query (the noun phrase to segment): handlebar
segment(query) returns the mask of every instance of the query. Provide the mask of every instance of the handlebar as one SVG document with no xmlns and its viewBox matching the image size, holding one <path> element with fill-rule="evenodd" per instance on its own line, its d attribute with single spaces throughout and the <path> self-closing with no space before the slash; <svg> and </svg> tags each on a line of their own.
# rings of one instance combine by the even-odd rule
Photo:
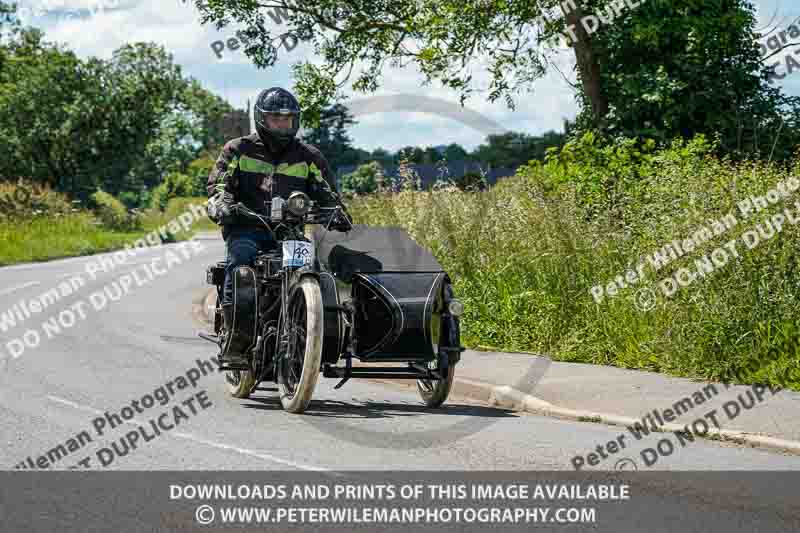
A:
<svg viewBox="0 0 800 533">
<path fill-rule="evenodd" d="M 327 230 L 348 231 L 352 228 L 352 223 L 344 213 L 341 206 L 333 207 L 316 207 L 309 211 L 304 217 L 303 222 L 309 224 L 318 224 L 325 225 Z M 269 217 L 265 215 L 261 215 L 251 210 L 240 202 L 233 206 L 236 213 L 262 222 L 270 231 L 274 233 L 273 227 L 271 226 Z"/>
</svg>

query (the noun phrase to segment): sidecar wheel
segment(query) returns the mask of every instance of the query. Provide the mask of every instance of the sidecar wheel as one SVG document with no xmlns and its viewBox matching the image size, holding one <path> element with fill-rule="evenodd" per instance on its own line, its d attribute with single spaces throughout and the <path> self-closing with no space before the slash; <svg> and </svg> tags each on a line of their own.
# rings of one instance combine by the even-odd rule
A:
<svg viewBox="0 0 800 533">
<path fill-rule="evenodd" d="M 417 380 L 417 389 L 425 405 L 430 408 L 438 408 L 446 401 L 451 391 L 454 379 L 455 369 L 457 365 L 455 362 L 448 364 L 448 371 L 444 380 Z M 444 346 L 455 348 L 460 346 L 460 321 L 455 317 L 450 316 L 447 318 L 443 318 L 441 324 L 441 339 Z M 447 287 L 448 291 L 452 289 Z"/>
<path fill-rule="evenodd" d="M 302 413 L 310 403 L 320 373 L 322 354 L 323 330 L 323 312 L 320 286 L 316 278 L 304 277 L 292 293 L 285 319 L 291 335 L 287 354 L 279 354 L 278 384 L 281 402 L 284 409 L 292 413 Z"/>
<path fill-rule="evenodd" d="M 454 379 L 455 369 L 456 365 L 450 365 L 448 368 L 448 373 L 445 380 L 417 380 L 417 385 L 418 391 L 426 407 L 433 408 L 438 408 L 446 401 L 450 393 Z"/>
</svg>

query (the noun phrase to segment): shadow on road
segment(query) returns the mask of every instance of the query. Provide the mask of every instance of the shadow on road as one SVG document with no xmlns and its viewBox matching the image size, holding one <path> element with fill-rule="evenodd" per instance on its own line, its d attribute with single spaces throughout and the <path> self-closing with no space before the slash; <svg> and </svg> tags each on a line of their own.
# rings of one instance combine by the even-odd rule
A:
<svg viewBox="0 0 800 533">
<path fill-rule="evenodd" d="M 518 417 L 518 413 L 505 409 L 465 404 L 446 404 L 443 408 L 433 409 L 428 408 L 423 405 L 417 405 L 398 403 L 365 401 L 361 402 L 347 402 L 331 400 L 312 400 L 307 410 L 303 416 L 323 418 L 346 419 L 374 419 L 407 417 L 423 415 L 441 415 L 465 417 L 500 418 Z M 247 408 L 265 410 L 274 410 L 281 409 L 280 400 L 275 397 L 250 397 L 249 401 L 257 403 L 243 404 Z"/>
</svg>

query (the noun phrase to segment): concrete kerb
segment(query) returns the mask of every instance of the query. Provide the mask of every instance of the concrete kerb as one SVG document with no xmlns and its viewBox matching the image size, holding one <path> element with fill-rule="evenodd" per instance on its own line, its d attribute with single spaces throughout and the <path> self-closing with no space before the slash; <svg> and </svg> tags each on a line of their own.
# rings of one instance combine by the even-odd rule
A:
<svg viewBox="0 0 800 533">
<path fill-rule="evenodd" d="M 583 422 L 592 422 L 606 425 L 626 427 L 641 423 L 641 419 L 615 414 L 600 413 L 557 406 L 535 396 L 521 392 L 506 385 L 498 385 L 456 377 L 451 390 L 452 394 L 486 403 L 488 405 L 555 418 Z M 742 445 L 800 455 L 800 442 L 782 439 L 740 431 L 710 429 L 707 434 L 695 436 L 710 440 L 730 442 Z M 195 316 L 207 324 L 211 323 L 216 301 L 216 290 L 211 290 L 203 299 L 193 302 Z M 666 423 L 653 431 L 662 433 L 684 431 L 685 427 L 672 423 Z M 407 380 L 400 381 L 386 380 L 374 380 L 408 385 Z"/>
</svg>

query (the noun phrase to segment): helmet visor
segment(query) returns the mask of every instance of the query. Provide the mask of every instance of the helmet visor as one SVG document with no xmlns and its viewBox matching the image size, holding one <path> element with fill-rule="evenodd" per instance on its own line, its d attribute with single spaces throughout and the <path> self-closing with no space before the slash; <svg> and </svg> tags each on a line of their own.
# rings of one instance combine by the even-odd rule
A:
<svg viewBox="0 0 800 533">
<path fill-rule="evenodd" d="M 264 114 L 264 120 L 266 128 L 280 137 L 293 137 L 299 128 L 299 113 L 286 109 L 287 110 L 271 111 Z"/>
</svg>

